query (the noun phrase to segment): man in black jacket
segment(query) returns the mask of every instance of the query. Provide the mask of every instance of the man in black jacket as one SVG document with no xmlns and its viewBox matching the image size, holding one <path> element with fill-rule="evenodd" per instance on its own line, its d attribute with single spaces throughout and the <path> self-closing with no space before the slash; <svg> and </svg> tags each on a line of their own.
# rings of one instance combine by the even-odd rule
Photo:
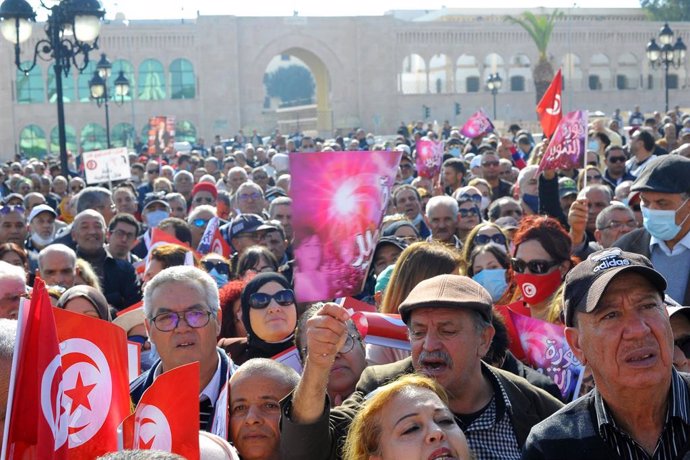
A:
<svg viewBox="0 0 690 460">
<path fill-rule="evenodd" d="M 690 446 L 690 375 L 678 373 L 673 367 L 673 336 L 666 307 L 663 301 L 667 282 L 646 257 L 612 248 L 594 253 L 568 273 L 565 280 L 564 299 L 565 330 L 566 338 L 575 356 L 590 367 L 596 386 L 590 393 L 568 405 L 533 428 L 526 443 L 522 459 L 593 459 L 684 458 Z"/>
<path fill-rule="evenodd" d="M 420 372 L 433 378 L 446 389 L 450 398 L 449 406 L 478 459 L 517 459 L 531 427 L 563 406 L 558 400 L 519 377 L 481 362 L 495 333 L 491 320 L 492 299 L 489 293 L 475 281 L 460 275 L 442 275 L 420 282 L 399 307 L 402 320 L 408 325 L 412 357 L 391 364 L 368 367 L 363 373 L 353 394 L 338 408 L 330 410 L 326 392 L 331 367 L 347 337 L 347 312 L 335 304 L 327 304 L 307 322 L 307 355 L 302 379 L 293 394 L 282 401 L 281 442 L 281 459 L 340 459 L 340 448 L 352 420 L 362 406 L 367 394 L 404 374 Z"/>
</svg>

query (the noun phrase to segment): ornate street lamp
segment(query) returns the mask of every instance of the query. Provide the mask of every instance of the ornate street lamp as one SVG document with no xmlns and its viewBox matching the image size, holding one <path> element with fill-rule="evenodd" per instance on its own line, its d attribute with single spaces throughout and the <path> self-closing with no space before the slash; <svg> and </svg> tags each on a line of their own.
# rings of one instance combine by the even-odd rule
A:
<svg viewBox="0 0 690 460">
<path fill-rule="evenodd" d="M 49 12 L 45 28 L 46 38 L 39 40 L 35 45 L 33 57 L 28 67 L 22 67 L 20 45 L 31 37 L 32 25 L 36 18 L 36 13 L 26 0 L 4 0 L 0 6 L 0 31 L 4 38 L 14 44 L 16 67 L 26 75 L 36 66 L 38 58 L 47 61 L 54 60 L 54 66 L 57 102 L 58 130 L 62 174 L 67 178 L 69 173 L 67 159 L 64 107 L 62 78 L 68 76 L 72 65 L 81 72 L 88 64 L 90 51 L 98 48 L 98 39 L 102 19 L 105 13 L 98 0 L 62 0 L 56 1 L 40 0 L 40 5 Z"/>
<path fill-rule="evenodd" d="M 105 108 L 106 130 L 106 135 L 107 147 L 111 149 L 109 110 L 109 101 L 112 99 L 119 107 L 124 103 L 124 99 L 129 92 L 130 86 L 129 80 L 124 75 L 122 69 L 114 82 L 114 95 L 111 94 L 108 87 L 108 80 L 111 75 L 112 66 L 105 53 L 103 53 L 96 67 L 97 69 L 89 83 L 89 87 L 91 98 L 95 100 L 99 109 L 102 104 Z"/>
<path fill-rule="evenodd" d="M 663 67 L 664 71 L 665 101 L 665 111 L 668 111 L 669 103 L 669 90 L 668 86 L 669 80 L 669 67 L 680 68 L 684 62 L 687 49 L 680 36 L 673 45 L 674 33 L 666 22 L 660 30 L 658 38 L 661 47 L 656 42 L 653 37 L 646 47 L 646 54 L 652 68 Z"/>
<path fill-rule="evenodd" d="M 498 92 L 502 86 L 502 80 L 499 74 L 495 73 L 496 74 L 490 74 L 487 79 L 486 83 L 489 90 L 490 90 L 493 97 L 493 119 L 496 120 L 496 97 Z"/>
</svg>

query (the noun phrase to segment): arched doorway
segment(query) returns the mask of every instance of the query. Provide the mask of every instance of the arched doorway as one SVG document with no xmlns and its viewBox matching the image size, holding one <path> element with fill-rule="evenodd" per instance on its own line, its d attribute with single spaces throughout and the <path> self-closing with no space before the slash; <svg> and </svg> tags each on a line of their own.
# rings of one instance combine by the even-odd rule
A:
<svg viewBox="0 0 690 460">
<path fill-rule="evenodd" d="M 309 50 L 299 47 L 290 47 L 274 55 L 265 68 L 264 77 L 264 113 L 269 112 L 273 115 L 278 126 L 283 132 L 306 131 L 315 131 L 320 135 L 331 135 L 333 128 L 333 119 L 331 103 L 331 84 L 329 72 L 323 60 Z M 284 84 L 294 83 L 300 87 L 293 91 L 284 91 L 285 98 L 276 98 L 275 90 L 271 93 L 267 85 L 267 81 L 281 69 L 291 69 Z M 306 90 L 311 83 L 311 91 Z M 296 95 L 291 98 L 289 94 Z"/>
</svg>

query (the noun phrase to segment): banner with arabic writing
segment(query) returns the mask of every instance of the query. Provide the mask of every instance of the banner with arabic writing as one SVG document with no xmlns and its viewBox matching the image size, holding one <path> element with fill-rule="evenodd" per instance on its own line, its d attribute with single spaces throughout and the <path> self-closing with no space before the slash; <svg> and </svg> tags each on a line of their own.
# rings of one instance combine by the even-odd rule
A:
<svg viewBox="0 0 690 460">
<path fill-rule="evenodd" d="M 476 112 L 472 115 L 461 129 L 461 133 L 466 137 L 471 139 L 493 131 L 494 127 L 487 115 L 481 110 Z"/>
<path fill-rule="evenodd" d="M 565 115 L 558 125 L 540 162 L 539 167 L 539 172 L 549 169 L 568 169 L 575 168 L 583 164 L 582 160 L 585 150 L 585 141 L 587 137 L 587 120 L 588 116 L 586 111 L 574 111 Z"/>
<path fill-rule="evenodd" d="M 443 155 L 444 145 L 443 141 L 436 142 L 432 140 L 418 140 L 416 143 L 416 165 L 419 176 L 427 178 L 434 178 L 439 174 L 443 159 Z"/>
<path fill-rule="evenodd" d="M 294 275 L 296 297 L 298 302 L 312 302 L 359 294 L 364 284 L 376 244 L 379 238 L 379 228 L 386 211 L 402 152 L 396 151 L 346 152 L 320 152 L 291 154 L 290 159 L 290 170 L 292 178 L 291 191 L 293 206 L 294 249 L 296 264 Z"/>
<path fill-rule="evenodd" d="M 574 355 L 565 338 L 563 326 L 550 323 L 534 318 L 528 317 L 508 310 L 511 319 L 519 335 L 521 345 L 531 366 L 552 379 L 557 384 L 566 402 L 575 399 L 578 395 L 583 375 L 584 367 Z"/>
</svg>

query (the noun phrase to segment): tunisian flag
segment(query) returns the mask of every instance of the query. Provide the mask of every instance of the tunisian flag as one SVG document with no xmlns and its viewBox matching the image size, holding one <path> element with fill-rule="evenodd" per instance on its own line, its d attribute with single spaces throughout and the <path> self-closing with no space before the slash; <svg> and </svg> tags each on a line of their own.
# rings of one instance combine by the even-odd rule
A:
<svg viewBox="0 0 690 460">
<path fill-rule="evenodd" d="M 67 415 L 62 406 L 63 386 L 63 378 L 57 332 L 53 315 L 54 310 L 50 303 L 43 281 L 37 276 L 34 285 L 33 294 L 30 304 L 23 303 L 20 307 L 16 346 L 12 364 L 2 456 L 3 459 L 37 459 L 46 460 L 66 459 L 68 454 L 66 441 L 68 436 Z"/>
<path fill-rule="evenodd" d="M 550 138 L 553 134 L 562 117 L 562 103 L 561 99 L 562 87 L 562 78 L 561 69 L 559 69 L 541 100 L 537 106 L 536 109 L 544 134 Z"/>
<path fill-rule="evenodd" d="M 231 255 L 231 249 L 221 234 L 219 227 L 220 221 L 218 217 L 213 217 L 208 223 L 205 231 L 200 241 L 197 251 L 200 254 L 207 254 L 211 252 L 219 254 L 226 258 Z"/>
<path fill-rule="evenodd" d="M 153 383 L 143 394 L 133 416 L 134 420 L 129 418 L 124 421 L 120 431 L 122 445 L 124 449 L 160 450 L 178 454 L 189 460 L 200 460 L 199 447 L 199 377 L 200 369 L 198 361 L 166 371 L 156 378 Z"/>
<path fill-rule="evenodd" d="M 63 376 L 62 385 L 63 390 L 62 405 L 66 419 L 68 435 L 68 453 L 70 458 L 94 458 L 117 449 L 117 428 L 123 419 L 130 414 L 130 404 L 128 378 L 127 342 L 124 330 L 108 322 L 56 308 L 54 312 L 60 346 Z"/>
</svg>

